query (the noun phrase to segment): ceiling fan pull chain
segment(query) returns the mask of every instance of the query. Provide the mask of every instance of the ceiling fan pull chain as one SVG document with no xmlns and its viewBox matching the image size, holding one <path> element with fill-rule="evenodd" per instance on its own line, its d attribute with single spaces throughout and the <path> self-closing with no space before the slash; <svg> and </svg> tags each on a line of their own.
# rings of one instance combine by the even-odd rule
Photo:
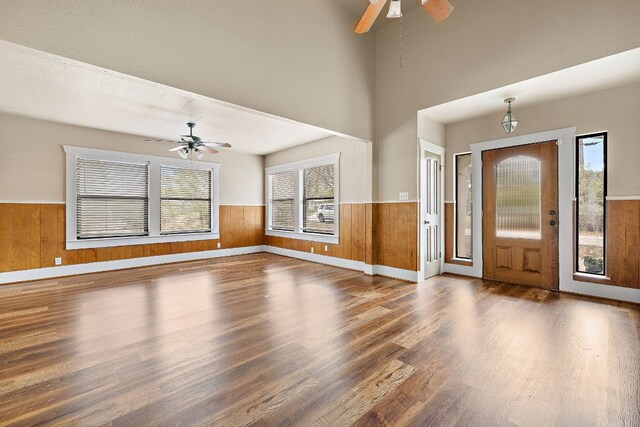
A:
<svg viewBox="0 0 640 427">
<path fill-rule="evenodd" d="M 399 56 L 400 68 L 402 68 L 403 62 L 403 50 L 402 29 L 403 31 L 402 22 L 402 16 L 400 19 L 400 38 L 399 45 L 400 51 Z"/>
</svg>

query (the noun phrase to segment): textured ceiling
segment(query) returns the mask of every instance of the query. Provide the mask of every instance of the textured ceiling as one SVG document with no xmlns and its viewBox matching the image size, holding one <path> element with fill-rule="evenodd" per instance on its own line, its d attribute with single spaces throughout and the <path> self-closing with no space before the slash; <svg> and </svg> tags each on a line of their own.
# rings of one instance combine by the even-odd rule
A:
<svg viewBox="0 0 640 427">
<path fill-rule="evenodd" d="M 185 122 L 192 121 L 198 123 L 194 133 L 208 141 L 219 141 L 231 143 L 233 151 L 255 154 L 266 154 L 328 137 L 335 133 L 316 127 L 260 112 L 175 88 L 7 42 L 0 41 L 0 103 L 0 111 L 8 113 L 69 124 L 136 135 L 174 140 L 181 134 L 187 132 Z"/>
</svg>

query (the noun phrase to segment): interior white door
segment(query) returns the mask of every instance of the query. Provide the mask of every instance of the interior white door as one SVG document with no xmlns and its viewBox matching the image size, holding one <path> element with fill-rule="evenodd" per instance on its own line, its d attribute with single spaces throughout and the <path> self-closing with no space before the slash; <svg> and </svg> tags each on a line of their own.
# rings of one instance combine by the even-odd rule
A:
<svg viewBox="0 0 640 427">
<path fill-rule="evenodd" d="M 423 244 L 424 251 L 423 252 L 425 271 L 425 279 L 440 274 L 442 252 L 441 243 L 441 183 L 441 165 L 440 156 L 424 151 L 424 167 L 422 171 L 425 176 L 422 182 L 425 183 L 422 194 L 423 200 L 422 206 L 423 212 L 423 222 L 422 226 Z"/>
</svg>

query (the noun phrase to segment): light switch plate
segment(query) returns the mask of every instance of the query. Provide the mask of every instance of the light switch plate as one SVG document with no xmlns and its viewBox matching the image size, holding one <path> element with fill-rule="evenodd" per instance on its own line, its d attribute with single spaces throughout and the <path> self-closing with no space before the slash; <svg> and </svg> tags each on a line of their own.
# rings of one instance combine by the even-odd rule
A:
<svg viewBox="0 0 640 427">
<path fill-rule="evenodd" d="M 327 252 L 328 252 L 328 245 L 324 245 L 324 251 Z"/>
<path fill-rule="evenodd" d="M 217 249 L 220 249 L 221 247 L 221 243 L 219 242 L 217 242 Z"/>
<path fill-rule="evenodd" d="M 311 247 L 310 250 L 311 253 L 314 253 L 314 247 Z"/>
<path fill-rule="evenodd" d="M 62 261 L 60 257 L 56 257 L 55 259 L 54 257 L 54 262 L 56 266 L 62 265 Z"/>
<path fill-rule="evenodd" d="M 400 192 L 399 195 L 399 200 L 408 200 L 409 198 L 409 193 L 407 192 Z"/>
</svg>

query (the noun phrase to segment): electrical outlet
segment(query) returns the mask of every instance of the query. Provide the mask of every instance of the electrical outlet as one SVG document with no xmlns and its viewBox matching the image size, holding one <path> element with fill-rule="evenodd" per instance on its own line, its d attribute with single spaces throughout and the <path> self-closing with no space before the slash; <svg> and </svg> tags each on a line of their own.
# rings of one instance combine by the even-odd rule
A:
<svg viewBox="0 0 640 427">
<path fill-rule="evenodd" d="M 219 242 L 217 242 L 217 249 L 220 249 L 221 247 L 221 243 Z"/>
<path fill-rule="evenodd" d="M 56 266 L 62 265 L 62 261 L 60 257 L 56 257 L 55 259 L 54 257 L 54 262 Z"/>
<path fill-rule="evenodd" d="M 407 192 L 400 192 L 399 195 L 399 200 L 408 200 L 409 198 L 409 193 Z"/>
<path fill-rule="evenodd" d="M 311 247 L 310 250 L 311 253 L 314 253 L 314 247 Z"/>
<path fill-rule="evenodd" d="M 328 252 L 328 245 L 324 245 L 324 251 L 327 252 Z"/>
</svg>

